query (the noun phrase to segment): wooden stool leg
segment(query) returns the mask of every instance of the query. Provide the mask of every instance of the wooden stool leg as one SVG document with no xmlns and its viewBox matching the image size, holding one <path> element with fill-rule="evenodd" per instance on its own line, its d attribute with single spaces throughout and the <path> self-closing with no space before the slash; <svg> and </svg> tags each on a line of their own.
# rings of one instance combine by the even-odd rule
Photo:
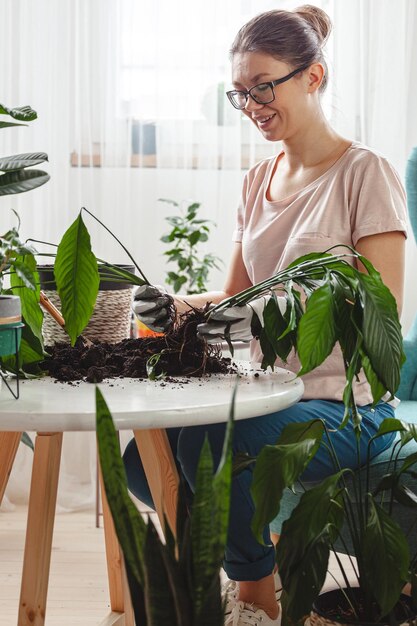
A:
<svg viewBox="0 0 417 626">
<path fill-rule="evenodd" d="M 0 432 L 0 504 L 1 504 L 8 481 L 21 437 L 22 432 Z"/>
<path fill-rule="evenodd" d="M 43 626 L 45 618 L 51 551 L 57 492 L 63 433 L 39 433 L 36 438 L 30 494 L 21 590 L 19 609 L 18 626 Z"/>
<path fill-rule="evenodd" d="M 179 477 L 167 435 L 165 429 L 150 429 L 148 430 L 135 430 L 134 435 L 138 449 L 158 516 L 162 527 L 164 526 L 164 512 L 172 531 L 176 536 L 176 517 Z"/>
</svg>

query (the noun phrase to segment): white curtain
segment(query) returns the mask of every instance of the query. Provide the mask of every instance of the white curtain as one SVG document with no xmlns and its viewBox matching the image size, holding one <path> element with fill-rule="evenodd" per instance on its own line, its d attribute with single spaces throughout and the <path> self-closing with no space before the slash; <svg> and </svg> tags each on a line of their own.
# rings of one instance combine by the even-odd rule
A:
<svg viewBox="0 0 417 626">
<path fill-rule="evenodd" d="M 228 50 L 238 28 L 256 13 L 274 8 L 292 9 L 302 0 L 213 0 L 209 3 L 198 0 L 36 0 L 3 0 L 0 27 L 0 51 L 2 62 L 0 77 L 0 101 L 8 106 L 29 104 L 37 110 L 40 118 L 27 128 L 0 130 L 0 155 L 43 150 L 49 153 L 51 181 L 37 191 L 1 199 L 0 228 L 5 231 L 15 221 L 10 208 L 19 210 L 22 235 L 56 243 L 82 206 L 87 206 L 119 236 L 154 283 L 162 283 L 167 269 L 160 237 L 166 229 L 165 217 L 173 211 L 158 198 L 188 199 L 203 202 L 203 216 L 216 221 L 217 229 L 206 249 L 227 261 L 243 170 L 278 148 L 263 141 L 249 121 L 231 107 L 223 93 L 230 83 Z M 380 150 L 394 163 L 402 176 L 411 147 L 417 144 L 417 69 L 417 11 L 414 0 L 321 0 L 315 3 L 324 8 L 334 21 L 334 32 L 327 47 L 331 81 L 323 103 L 326 111 L 336 130 Z M 91 505 L 94 499 L 95 463 L 94 435 L 69 435 L 65 446 L 79 450 L 79 460 L 64 453 L 59 502 L 62 509 Z M 21 446 L 7 494 L 13 502 L 26 496 L 31 464 L 30 452 Z M 113 262 L 127 261 L 117 244 L 93 222 L 88 222 L 96 254 Z M 417 310 L 417 289 L 410 277 L 404 315 L 405 329 Z M 409 268 L 417 263 L 414 244 L 407 251 Z M 212 273 L 211 286 L 222 285 L 222 271 Z"/>
</svg>

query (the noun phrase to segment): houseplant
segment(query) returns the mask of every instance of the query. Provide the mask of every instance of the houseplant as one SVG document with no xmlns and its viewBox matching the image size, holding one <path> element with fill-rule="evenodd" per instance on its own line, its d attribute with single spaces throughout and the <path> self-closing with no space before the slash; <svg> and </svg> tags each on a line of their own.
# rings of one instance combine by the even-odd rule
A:
<svg viewBox="0 0 417 626">
<path fill-rule="evenodd" d="M 201 293 L 207 290 L 207 282 L 210 269 L 215 268 L 219 269 L 220 258 L 210 253 L 201 256 L 198 249 L 200 245 L 208 240 L 210 232 L 210 220 L 198 218 L 198 212 L 202 204 L 193 202 L 183 208 L 176 202 L 172 200 L 161 199 L 162 202 L 167 202 L 179 210 L 179 214 L 165 218 L 172 228 L 170 232 L 161 237 L 161 241 L 171 246 L 164 254 L 168 259 L 168 263 L 176 265 L 176 269 L 167 272 L 166 283 L 172 286 L 175 294 L 181 290 L 187 294 Z"/>
<path fill-rule="evenodd" d="M 10 306 L 14 308 L 16 318 L 22 315 L 25 322 L 28 311 L 38 308 L 36 303 L 39 299 L 38 281 L 33 248 L 21 242 L 19 238 L 19 217 L 18 226 L 12 228 L 0 237 L 0 294 L 0 318 L 5 319 L 9 318 Z M 13 155 L 0 158 L 0 196 L 26 192 L 45 184 L 49 179 L 49 173 L 32 168 L 48 160 L 47 156 L 44 152 Z M 19 328 L 8 327 L 1 333 L 2 339 L 2 348 L 0 352 L 2 357 L 2 365 L 15 372 L 15 366 L 10 368 L 11 360 L 8 355 L 15 353 L 14 342 L 20 347 L 20 351 L 30 360 L 28 347 L 30 342 L 35 343 L 36 337 L 36 329 L 43 314 L 39 311 L 31 316 L 34 323 L 28 327 L 23 325 L 23 338 L 21 346 L 22 324 L 14 321 L 14 325 L 19 324 Z M 30 106 L 19 107 L 11 109 L 0 104 L 0 128 L 8 128 L 26 125 L 37 118 L 37 113 Z M 4 278 L 6 274 L 11 276 L 12 293 L 4 284 Z M 24 293 L 18 289 L 14 289 L 18 283 L 26 288 Z M 35 335 L 32 339 L 32 326 L 35 331 Z"/>
<path fill-rule="evenodd" d="M 167 523 L 165 527 L 166 545 L 162 544 L 151 521 L 146 524 L 129 497 L 127 490 L 127 482 L 116 433 L 109 410 L 98 387 L 96 393 L 97 429 L 98 447 L 104 485 L 118 538 L 123 552 L 136 622 L 144 626 L 223 626 L 224 617 L 220 588 L 220 567 L 227 536 L 232 465 L 231 441 L 233 418 L 233 404 L 226 433 L 222 457 L 217 472 L 213 477 L 213 462 L 208 441 L 203 446 L 197 471 L 195 492 L 189 515 L 184 493 L 180 487 L 177 518 L 176 541 Z"/>
<path fill-rule="evenodd" d="M 262 542 L 262 529 L 277 516 L 285 488 L 292 488 L 323 441 L 332 457 L 336 473 L 305 491 L 290 517 L 284 524 L 277 548 L 277 561 L 280 568 L 284 592 L 282 598 L 284 624 L 298 620 L 308 613 L 315 599 L 320 607 L 324 599 L 333 607 L 333 595 L 344 611 L 330 613 L 330 621 L 370 623 L 405 621 L 417 615 L 417 554 L 410 553 L 406 535 L 391 515 L 394 500 L 416 512 L 412 533 L 417 523 L 417 495 L 404 479 L 409 476 L 416 478 L 417 453 L 403 449 L 411 440 L 417 441 L 417 426 L 394 419 L 385 419 L 375 438 L 390 432 L 399 434 L 399 441 L 394 445 L 389 472 L 370 489 L 370 446 L 366 466 L 356 472 L 341 467 L 325 425 L 321 420 L 287 426 L 275 446 L 266 446 L 255 460 L 242 456 L 237 460 L 237 471 L 255 462 L 252 491 L 255 504 L 253 528 L 256 537 Z M 355 376 L 363 369 L 370 384 L 374 402 L 378 402 L 388 391 L 392 396 L 397 389 L 403 357 L 401 332 L 395 300 L 370 262 L 351 250 L 350 254 L 363 263 L 368 273 L 361 273 L 349 264 L 343 256 L 314 253 L 299 259 L 277 275 L 223 302 L 218 308 L 246 302 L 262 294 L 272 296 L 265 310 L 263 328 L 256 317 L 253 321 L 253 332 L 259 335 L 264 358 L 263 367 L 272 366 L 278 355 L 285 360 L 292 348 L 297 350 L 301 363 L 300 376 L 321 364 L 338 341 L 342 351 L 346 376 L 344 396 L 345 414 L 341 429 L 351 418 L 359 457 L 361 419 L 356 405 L 352 383 Z M 340 562 L 346 586 L 341 592 L 317 599 L 325 579 L 329 555 L 338 539 L 346 545 L 346 533 L 350 538 L 356 560 L 357 591 L 353 591 Z M 278 286 L 286 291 L 289 305 L 284 316 L 280 313 L 272 290 Z M 400 616 L 399 610 L 407 601 L 400 595 L 406 582 L 410 582 L 414 606 Z M 301 287 L 306 294 L 305 305 L 295 287 Z M 321 623 L 315 612 L 311 619 L 313 623 Z"/>
</svg>

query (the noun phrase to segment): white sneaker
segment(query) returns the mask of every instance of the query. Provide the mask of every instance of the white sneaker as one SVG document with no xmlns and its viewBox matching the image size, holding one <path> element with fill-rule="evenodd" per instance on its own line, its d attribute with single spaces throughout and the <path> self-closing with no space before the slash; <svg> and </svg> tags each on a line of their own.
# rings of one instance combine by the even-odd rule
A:
<svg viewBox="0 0 417 626">
<path fill-rule="evenodd" d="M 222 586 L 221 593 L 222 597 L 225 602 L 225 616 L 231 613 L 238 599 L 239 587 L 239 583 L 235 581 L 231 580 L 227 580 Z M 277 602 L 279 601 L 282 593 L 282 585 L 280 577 L 277 570 L 274 574 L 275 589 Z"/>
<path fill-rule="evenodd" d="M 232 611 L 225 621 L 225 626 L 281 626 L 281 611 L 276 619 L 272 619 L 261 609 L 257 609 L 254 605 L 245 603 L 241 601 L 237 601 Z"/>
</svg>

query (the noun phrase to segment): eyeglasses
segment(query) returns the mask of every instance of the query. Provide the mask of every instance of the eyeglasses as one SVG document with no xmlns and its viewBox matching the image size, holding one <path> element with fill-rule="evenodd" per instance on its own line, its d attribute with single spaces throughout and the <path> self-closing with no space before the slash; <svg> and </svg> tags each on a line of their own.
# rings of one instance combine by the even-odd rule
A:
<svg viewBox="0 0 417 626">
<path fill-rule="evenodd" d="M 247 91 L 233 90 L 226 92 L 227 98 L 236 109 L 243 110 L 246 106 L 249 95 L 257 104 L 268 104 L 275 99 L 274 87 L 287 81 L 300 72 L 306 69 L 310 65 L 306 65 L 293 71 L 287 75 L 279 79 L 272 81 L 261 83 L 253 87 Z"/>
</svg>

